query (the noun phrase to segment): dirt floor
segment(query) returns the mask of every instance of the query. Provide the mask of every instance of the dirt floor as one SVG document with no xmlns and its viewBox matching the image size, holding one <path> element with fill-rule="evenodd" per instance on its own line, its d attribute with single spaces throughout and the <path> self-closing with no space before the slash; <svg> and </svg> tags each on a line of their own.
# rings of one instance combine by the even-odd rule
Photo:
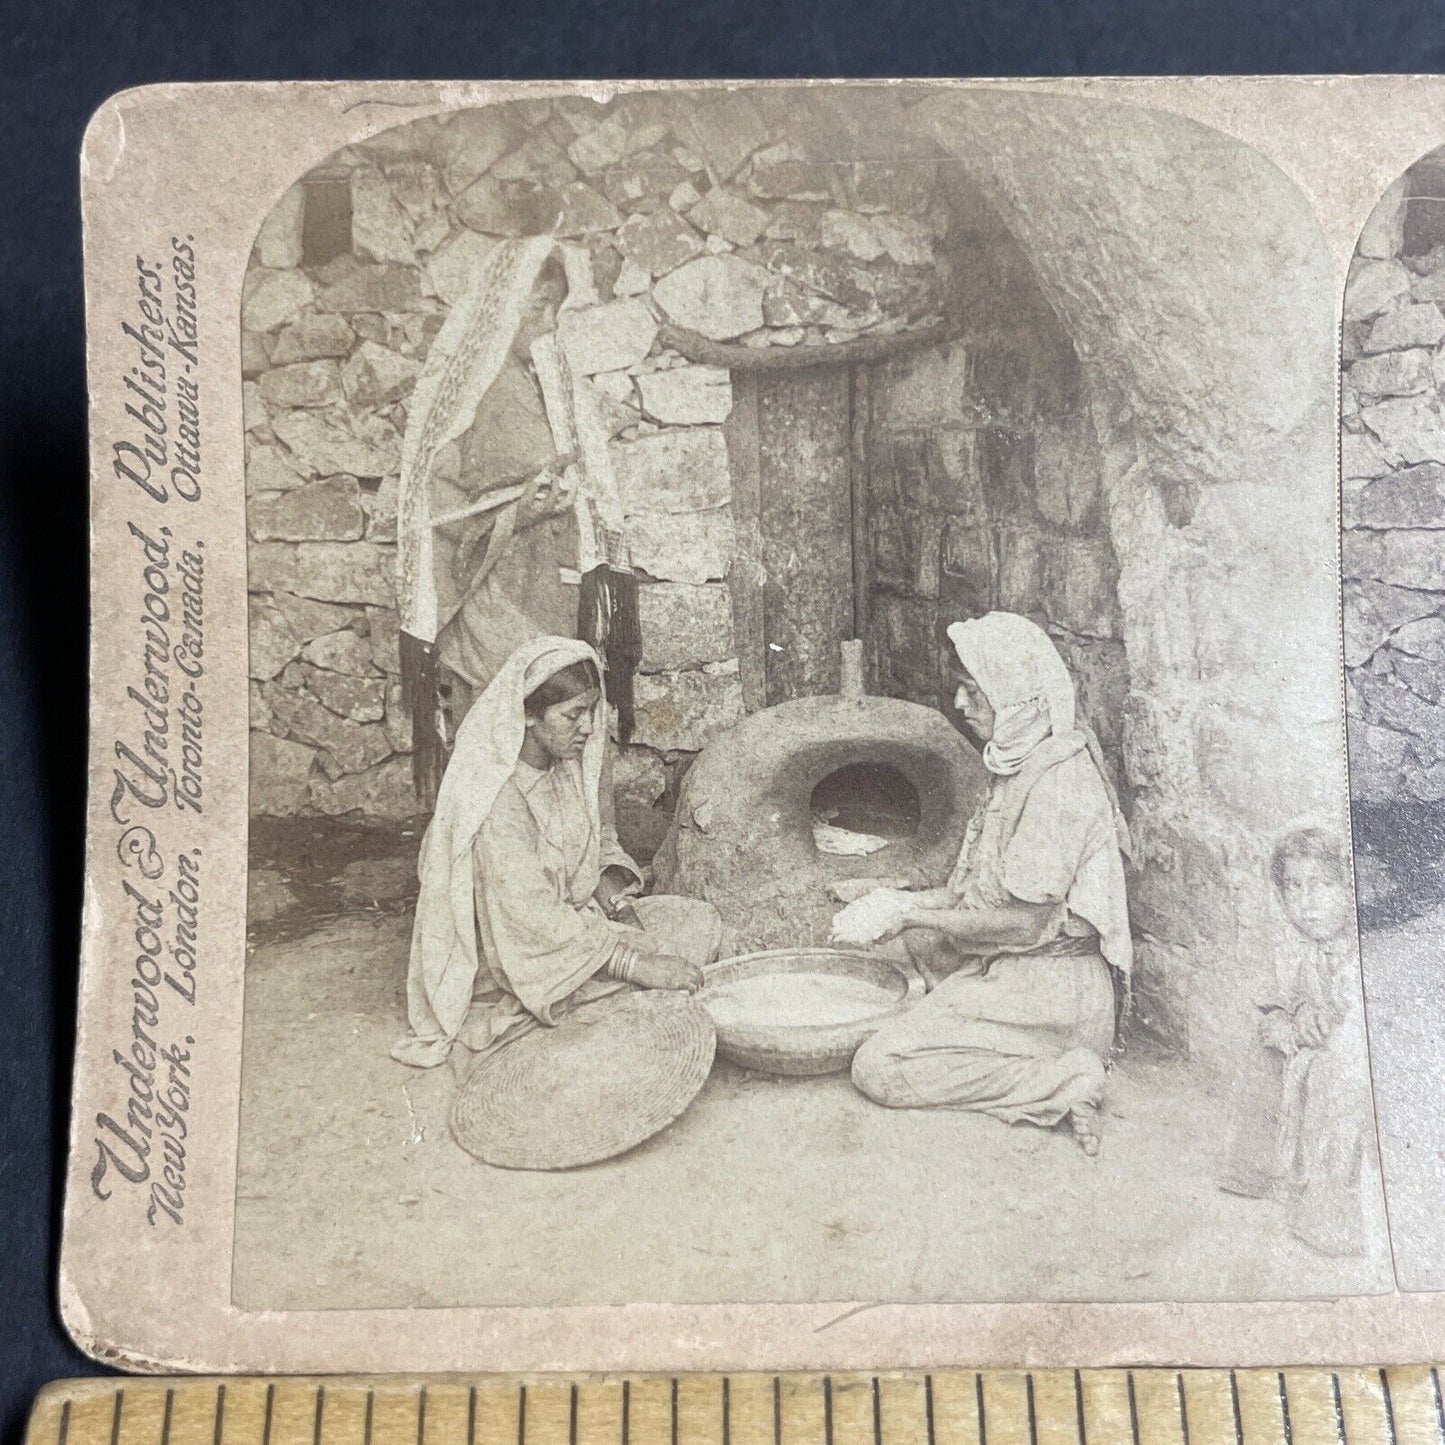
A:
<svg viewBox="0 0 1445 1445">
<path fill-rule="evenodd" d="M 403 840 L 355 836 L 327 877 L 268 855 L 259 836 L 246 999 L 242 1123 L 236 1218 L 234 1301 L 246 1309 L 290 1309 L 628 1302 L 942 1301 L 1313 1297 L 1388 1289 L 1388 1259 L 1328 1260 L 1292 1239 L 1276 1204 L 1240 1200 L 1213 1187 L 1214 1155 L 1227 1135 L 1228 1111 L 1177 1064 L 1129 1060 L 1113 1074 L 1101 1157 L 1090 1161 L 1065 1135 L 948 1111 L 887 1111 L 864 1100 L 842 1074 L 812 1080 L 754 1077 L 721 1061 L 691 1109 L 664 1133 L 620 1159 L 565 1174 L 513 1173 L 478 1164 L 451 1140 L 446 1119 L 454 1083 L 451 1070 L 413 1071 L 391 1061 L 387 1049 L 404 1033 L 404 982 L 414 886 Z M 1381 1211 L 1372 1203 L 1372 1237 L 1384 1240 Z"/>
</svg>

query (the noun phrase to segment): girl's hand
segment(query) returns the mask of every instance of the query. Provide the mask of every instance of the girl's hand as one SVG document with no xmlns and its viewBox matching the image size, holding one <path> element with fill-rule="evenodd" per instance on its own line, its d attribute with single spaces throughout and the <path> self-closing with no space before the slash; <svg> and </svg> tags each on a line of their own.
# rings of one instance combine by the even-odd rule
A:
<svg viewBox="0 0 1445 1445">
<path fill-rule="evenodd" d="M 704 980 L 702 969 L 679 956 L 664 954 L 648 954 L 639 952 L 631 971 L 631 983 L 644 988 L 674 990 L 695 993 L 702 987 Z"/>
</svg>

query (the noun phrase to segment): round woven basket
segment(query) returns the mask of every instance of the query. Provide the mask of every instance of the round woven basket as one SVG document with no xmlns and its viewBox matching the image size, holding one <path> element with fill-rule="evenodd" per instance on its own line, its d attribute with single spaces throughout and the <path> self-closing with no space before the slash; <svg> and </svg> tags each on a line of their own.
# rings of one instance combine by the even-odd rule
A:
<svg viewBox="0 0 1445 1445">
<path fill-rule="evenodd" d="M 508 1169 L 563 1170 L 618 1156 L 661 1131 L 687 1108 L 707 1079 L 714 1057 L 715 1031 L 707 1011 L 688 994 L 670 991 L 627 991 L 585 1005 L 554 1027 L 537 1029 L 481 1058 L 465 1078 L 452 1105 L 451 1128 L 457 1143 L 481 1162 Z"/>
</svg>

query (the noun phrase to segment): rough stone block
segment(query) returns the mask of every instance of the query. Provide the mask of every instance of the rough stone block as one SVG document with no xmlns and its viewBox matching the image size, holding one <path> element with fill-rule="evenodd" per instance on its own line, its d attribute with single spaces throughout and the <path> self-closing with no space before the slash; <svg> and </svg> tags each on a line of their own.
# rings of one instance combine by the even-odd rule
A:
<svg viewBox="0 0 1445 1445">
<path fill-rule="evenodd" d="M 420 363 L 389 348 L 366 340 L 347 361 L 340 373 L 340 382 L 350 406 L 362 409 L 381 408 L 410 394 L 420 370 Z"/>
<path fill-rule="evenodd" d="M 625 209 L 649 212 L 667 208 L 668 197 L 677 186 L 689 179 L 688 174 L 667 154 L 652 153 L 638 154 L 606 172 L 601 181 L 603 191 L 614 204 Z"/>
<path fill-rule="evenodd" d="M 1361 667 L 1402 626 L 1432 615 L 1442 606 L 1442 600 L 1430 593 L 1394 587 L 1379 582 L 1346 580 L 1343 590 L 1344 661 L 1349 668 Z M 1348 558 L 1355 540 L 1347 536 L 1345 540 L 1346 575 L 1356 570 Z"/>
<path fill-rule="evenodd" d="M 525 142 L 493 165 L 489 173 L 499 180 L 533 179 L 555 188 L 561 189 L 578 181 L 578 172 L 554 137 L 541 130 L 534 130 Z"/>
<path fill-rule="evenodd" d="M 435 212 L 444 207 L 448 198 L 436 168 L 430 162 L 410 156 L 381 162 L 381 169 L 394 198 L 412 222 L 421 222 L 433 216 Z"/>
<path fill-rule="evenodd" d="M 1342 474 L 1345 478 L 1374 478 L 1382 476 L 1389 472 L 1390 466 L 1383 449 L 1373 437 L 1365 433 L 1346 433 L 1341 440 L 1341 452 Z"/>
<path fill-rule="evenodd" d="M 820 240 L 825 248 L 844 251 L 861 261 L 870 262 L 885 254 L 886 248 L 869 218 L 854 211 L 828 210 L 822 218 Z"/>
<path fill-rule="evenodd" d="M 770 275 L 794 282 L 805 289 L 827 297 L 854 312 L 866 312 L 874 305 L 877 285 L 869 272 L 838 257 L 811 251 L 790 243 L 770 241 L 759 246 L 759 257 Z"/>
<path fill-rule="evenodd" d="M 815 326 L 842 327 L 853 318 L 853 313 L 839 303 L 809 291 L 792 281 L 783 280 L 770 287 L 763 300 L 763 315 L 766 326 L 780 329 Z"/>
<path fill-rule="evenodd" d="M 309 780 L 316 751 L 309 746 L 275 737 L 269 733 L 252 730 L 249 741 L 249 811 L 252 816 L 292 816 L 300 811 L 307 799 Z"/>
<path fill-rule="evenodd" d="M 289 453 L 292 465 L 315 477 L 345 474 L 357 477 L 380 477 L 400 471 L 400 438 L 394 427 L 378 418 L 351 418 L 305 410 L 295 410 L 274 416 L 271 423 L 275 435 Z"/>
<path fill-rule="evenodd" d="M 422 301 L 419 272 L 415 266 L 392 263 L 363 263 L 344 256 L 328 264 L 318 276 L 324 282 L 315 293 L 315 306 L 319 312 L 346 313 L 372 313 L 405 312 L 421 309 Z"/>
<path fill-rule="evenodd" d="M 301 651 L 302 659 L 316 667 L 338 673 L 364 677 L 374 676 L 370 641 L 349 628 L 342 628 L 309 640 Z"/>
<path fill-rule="evenodd" d="M 659 580 L 698 583 L 725 579 L 730 570 L 736 545 L 731 507 L 724 506 L 710 510 L 676 514 L 634 513 L 626 518 L 626 533 L 634 567 Z"/>
<path fill-rule="evenodd" d="M 742 692 L 736 664 L 668 674 L 639 674 L 635 681 L 636 724 L 632 741 L 666 751 L 700 751 L 712 735 L 738 722 L 744 714 Z"/>
<path fill-rule="evenodd" d="M 395 548 L 367 542 L 316 542 L 302 543 L 268 542 L 255 544 L 248 551 L 250 574 L 249 586 L 252 591 L 287 592 L 319 601 L 394 606 Z"/>
<path fill-rule="evenodd" d="M 448 190 L 455 196 L 472 184 L 517 143 L 519 136 L 515 124 L 502 108 L 461 110 L 452 115 L 441 125 L 433 146 L 433 152 Z"/>
<path fill-rule="evenodd" d="M 566 150 L 570 160 L 580 171 L 589 176 L 617 166 L 638 147 L 640 136 L 616 118 L 609 118 L 579 135 Z"/>
<path fill-rule="evenodd" d="M 340 630 L 356 623 L 367 615 L 358 608 L 320 602 L 284 591 L 277 591 L 271 599 L 284 615 L 290 627 L 303 644 L 323 635 Z"/>
<path fill-rule="evenodd" d="M 386 684 L 382 677 L 361 677 L 313 668 L 307 672 L 306 686 L 328 710 L 347 720 L 359 723 L 380 722 L 384 717 Z"/>
<path fill-rule="evenodd" d="M 754 153 L 765 146 L 769 138 L 768 126 L 751 97 L 742 93 L 735 93 L 699 107 L 680 132 L 705 160 L 710 171 L 717 180 L 727 180 L 738 173 Z"/>
<path fill-rule="evenodd" d="M 304 187 L 298 183 L 287 190 L 268 214 L 260 227 L 252 255 L 260 266 L 271 269 L 286 269 L 299 266 L 302 258 L 302 230 L 304 211 Z"/>
<path fill-rule="evenodd" d="M 351 174 L 352 235 L 354 251 L 361 259 L 379 262 L 393 262 L 409 265 L 415 261 L 414 226 L 411 218 L 398 202 L 386 177 L 378 169 L 360 168 Z"/>
<path fill-rule="evenodd" d="M 873 231 L 888 255 L 902 267 L 928 267 L 936 263 L 932 233 L 924 224 L 912 217 L 881 214 L 872 217 Z"/>
<path fill-rule="evenodd" d="M 1445 691 L 1445 664 L 1436 658 L 1402 654 L 1392 657 L 1392 669 L 1395 677 L 1419 698 L 1438 708 Z M 1439 723 L 1445 726 L 1445 711 L 1439 714 Z M 1391 648 L 1395 646 L 1396 639 L 1392 639 Z"/>
<path fill-rule="evenodd" d="M 752 246 L 759 240 L 768 224 L 768 213 L 735 193 L 719 186 L 714 188 L 688 212 L 689 220 L 709 235 L 718 237 L 736 246 Z"/>
<path fill-rule="evenodd" d="M 1445 528 L 1445 466 L 1438 462 L 1426 462 L 1364 483 L 1354 501 L 1352 511 L 1355 525 L 1372 529 L 1417 528 Z M 1445 547 L 1445 536 L 1440 544 Z"/>
<path fill-rule="evenodd" d="M 271 408 L 312 408 L 332 405 L 341 401 L 340 370 L 336 360 L 314 360 L 275 367 L 261 375 L 259 382 L 262 397 Z"/>
<path fill-rule="evenodd" d="M 653 277 L 662 276 L 702 254 L 704 245 L 697 231 L 668 207 L 649 214 L 639 213 L 631 217 L 617 233 L 616 243 L 623 256 Z"/>
<path fill-rule="evenodd" d="M 290 912 L 299 902 L 298 897 L 278 871 L 269 869 L 250 869 L 247 875 L 247 926 L 254 927 L 270 923 Z"/>
<path fill-rule="evenodd" d="M 627 513 L 661 513 L 705 511 L 731 502 L 731 488 L 726 448 L 721 431 L 715 427 L 662 431 L 630 441 L 612 443 L 611 454 L 619 487 Z"/>
<path fill-rule="evenodd" d="M 561 201 L 556 191 L 536 179 L 501 180 L 484 175 L 454 201 L 453 212 L 458 221 L 473 230 L 494 236 L 515 237 L 547 233 L 553 230 L 561 214 Z"/>
<path fill-rule="evenodd" d="M 250 381 L 242 381 L 242 412 L 243 428 L 245 432 L 261 434 L 264 439 L 269 439 L 270 415 L 258 384 Z"/>
<path fill-rule="evenodd" d="M 427 263 L 426 278 L 430 290 L 448 306 L 454 305 L 464 296 L 475 276 L 495 248 L 497 241 L 472 231 L 464 230 L 457 233 L 437 248 Z"/>
<path fill-rule="evenodd" d="M 614 230 L 621 224 L 622 217 L 610 201 L 584 182 L 576 181 L 564 186 L 560 193 L 560 214 L 555 233 L 560 237 L 571 238 Z"/>
<path fill-rule="evenodd" d="M 695 668 L 734 657 L 731 599 L 726 584 L 696 585 L 660 582 L 639 588 L 639 614 L 642 637 L 641 671 L 654 674 Z"/>
<path fill-rule="evenodd" d="M 334 313 L 305 312 L 278 331 L 270 346 L 270 362 L 275 366 L 327 358 L 341 358 L 348 355 L 357 338 L 346 319 Z"/>
<path fill-rule="evenodd" d="M 1347 371 L 1346 391 L 1358 396 L 1406 396 L 1422 393 L 1433 388 L 1432 352 L 1424 347 L 1400 351 L 1388 351 L 1367 356 L 1354 362 Z M 1403 313 L 1393 313 L 1387 320 Z"/>
<path fill-rule="evenodd" d="M 265 681 L 277 676 L 288 663 L 295 659 L 301 649 L 301 641 L 291 627 L 284 613 L 270 597 L 248 597 L 248 674 L 250 678 Z"/>
<path fill-rule="evenodd" d="M 257 332 L 268 332 L 291 320 L 314 299 L 314 287 L 310 279 L 298 270 L 252 271 L 246 279 L 241 314 L 242 328 Z"/>
<path fill-rule="evenodd" d="M 298 667 L 295 671 L 289 670 L 280 681 L 265 684 L 272 712 L 291 738 L 319 748 L 321 765 L 329 778 L 364 771 L 387 757 L 393 751 L 380 723 L 356 723 L 341 717 L 327 707 L 305 685 L 307 671 Z"/>
<path fill-rule="evenodd" d="M 810 201 L 827 201 L 835 198 L 829 165 L 811 162 L 801 148 L 789 142 L 782 142 L 755 153 L 747 179 L 750 193 L 758 198 Z"/>
<path fill-rule="evenodd" d="M 726 420 L 731 411 L 733 402 L 730 372 L 726 369 L 703 366 L 686 366 L 638 375 L 637 382 L 644 411 L 664 425 L 718 424 Z"/>
<path fill-rule="evenodd" d="M 1412 278 L 1404 266 L 1395 260 L 1358 260 L 1351 265 L 1344 298 L 1344 320 L 1349 321 L 1362 320 L 1376 315 L 1409 298 Z"/>
<path fill-rule="evenodd" d="M 642 360 L 650 351 L 658 329 L 657 323 L 644 301 L 629 298 L 587 308 L 565 311 L 559 316 L 557 330 L 559 343 L 575 374 L 588 376 L 601 372 L 624 370 Z"/>
<path fill-rule="evenodd" d="M 244 379 L 254 379 L 272 365 L 268 337 L 263 333 L 244 330 L 241 333 L 241 371 Z"/>
<path fill-rule="evenodd" d="M 1368 429 L 1377 439 L 1391 464 L 1445 461 L 1445 410 L 1434 395 L 1425 397 L 1395 398 L 1361 409 L 1361 418 Z"/>
<path fill-rule="evenodd" d="M 619 806 L 629 805 L 641 808 L 651 809 L 666 791 L 667 773 L 661 758 L 651 748 L 636 746 L 614 747 L 612 758 L 612 783 L 615 803 Z"/>
<path fill-rule="evenodd" d="M 758 266 L 732 255 L 705 255 L 669 274 L 654 286 L 654 297 L 673 323 L 715 340 L 729 340 L 759 329 L 764 324 L 762 299 L 770 284 L 768 274 Z"/>
<path fill-rule="evenodd" d="M 1445 663 L 1445 619 L 1437 615 L 1414 620 L 1401 626 L 1390 639 L 1391 648 L 1415 658 L 1435 663 Z"/>
<path fill-rule="evenodd" d="M 290 465 L 284 452 L 274 444 L 263 442 L 249 435 L 246 439 L 245 468 L 247 496 L 264 493 L 291 490 L 304 484 L 307 479 Z"/>
<path fill-rule="evenodd" d="M 1435 347 L 1445 338 L 1445 314 L 1435 303 L 1411 303 L 1381 315 L 1373 324 L 1364 342 L 1366 354 L 1396 351 L 1414 347 Z"/>
<path fill-rule="evenodd" d="M 1346 574 L 1365 580 L 1374 580 L 1409 589 L 1436 592 L 1445 591 L 1445 551 L 1438 531 L 1396 531 L 1357 533 L 1346 557 Z"/>
<path fill-rule="evenodd" d="M 368 821 L 378 819 L 404 820 L 416 815 L 422 810 L 413 788 L 410 757 L 398 756 L 360 773 L 335 780 L 319 777 L 313 779 L 309 797 L 310 806 L 318 813 L 335 816 L 356 812 L 362 814 Z"/>
<path fill-rule="evenodd" d="M 364 532 L 365 516 L 358 499 L 358 489 L 354 478 L 336 477 L 307 484 L 288 492 L 253 497 L 247 508 L 248 530 L 256 541 L 347 541 L 359 539 Z"/>
</svg>

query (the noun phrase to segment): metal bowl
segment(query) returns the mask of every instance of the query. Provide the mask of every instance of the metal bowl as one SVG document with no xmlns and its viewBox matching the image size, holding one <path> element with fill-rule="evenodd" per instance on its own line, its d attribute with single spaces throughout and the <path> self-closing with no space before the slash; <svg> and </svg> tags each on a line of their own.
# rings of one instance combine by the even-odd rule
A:
<svg viewBox="0 0 1445 1445">
<path fill-rule="evenodd" d="M 712 990 L 745 978 L 799 973 L 826 974 L 866 981 L 879 989 L 879 1010 L 846 1022 L 811 1025 L 716 1023 L 718 1053 L 749 1070 L 779 1075 L 819 1075 L 848 1068 L 858 1047 L 889 1017 L 902 1009 L 909 991 L 907 975 L 896 962 L 880 954 L 828 948 L 793 948 L 753 953 L 720 961 L 705 969 L 705 986 L 697 997 L 707 1007 Z"/>
</svg>

